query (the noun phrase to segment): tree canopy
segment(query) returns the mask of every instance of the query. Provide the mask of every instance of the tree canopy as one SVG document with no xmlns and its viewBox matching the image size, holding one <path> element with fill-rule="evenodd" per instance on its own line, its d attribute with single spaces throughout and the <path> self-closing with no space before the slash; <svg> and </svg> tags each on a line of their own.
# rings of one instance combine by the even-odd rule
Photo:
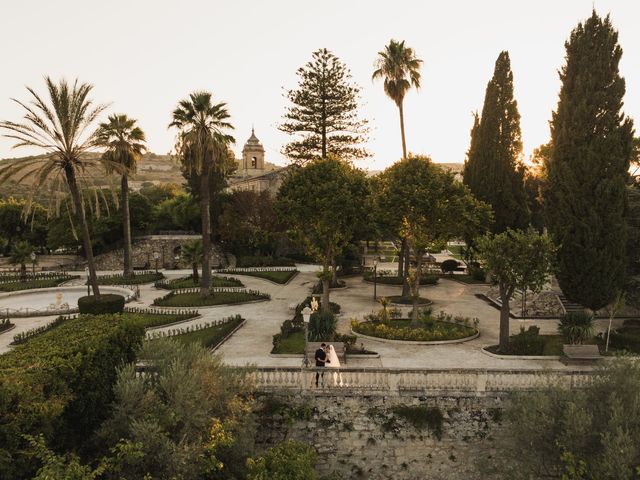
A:
<svg viewBox="0 0 640 480">
<path fill-rule="evenodd" d="M 529 213 L 524 186 L 524 167 L 522 163 L 522 148 L 519 111 L 514 96 L 513 77 L 508 52 L 502 51 L 496 61 L 493 77 L 487 85 L 481 117 L 476 114 L 471 132 L 471 142 L 463 172 L 464 182 L 477 198 L 490 204 L 494 212 L 493 231 L 498 233 L 510 228 L 526 228 L 529 223 Z"/>
<path fill-rule="evenodd" d="M 546 167 L 548 177 L 544 191 L 545 209 L 549 231 L 559 247 L 557 276 L 559 284 L 567 298 L 593 310 L 600 309 L 609 303 L 625 283 L 626 249 L 626 186 L 630 159 L 632 155 L 633 122 L 622 113 L 625 84 L 618 67 L 622 54 L 617 35 L 608 16 L 603 19 L 593 11 L 592 16 L 573 30 L 566 44 L 566 62 L 560 71 L 561 87 L 558 104 L 551 123 L 552 151 Z"/>
<path fill-rule="evenodd" d="M 287 92 L 285 96 L 291 103 L 284 115 L 284 121 L 278 129 L 296 138 L 283 148 L 283 154 L 294 161 L 302 163 L 317 158 L 326 158 L 330 154 L 346 160 L 356 160 L 370 156 L 363 145 L 367 140 L 367 121 L 361 118 L 358 113 L 360 87 L 352 81 L 350 71 L 340 59 L 327 49 L 320 49 L 312 53 L 312 60 L 296 71 L 299 78 L 298 88 Z"/>
</svg>

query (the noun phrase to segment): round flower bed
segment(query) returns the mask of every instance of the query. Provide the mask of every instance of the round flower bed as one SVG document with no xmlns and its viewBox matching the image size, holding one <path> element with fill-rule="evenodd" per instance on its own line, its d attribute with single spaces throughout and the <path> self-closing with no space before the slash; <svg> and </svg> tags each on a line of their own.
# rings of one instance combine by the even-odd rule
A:
<svg viewBox="0 0 640 480">
<path fill-rule="evenodd" d="M 410 297 L 404 297 L 400 295 L 396 295 L 394 296 L 389 296 L 386 298 L 390 301 L 391 305 L 404 306 L 413 306 L 413 299 Z M 423 297 L 419 297 L 417 305 L 421 307 L 431 305 L 433 302 L 427 298 Z"/>
<path fill-rule="evenodd" d="M 366 321 L 359 323 L 353 320 L 351 325 L 353 333 L 362 336 L 385 340 L 425 343 L 437 343 L 460 342 L 470 340 L 478 336 L 479 332 L 476 328 L 460 323 L 455 323 L 448 321 L 437 320 L 420 322 L 418 327 L 410 327 L 410 319 L 396 319 L 386 323 Z"/>
</svg>

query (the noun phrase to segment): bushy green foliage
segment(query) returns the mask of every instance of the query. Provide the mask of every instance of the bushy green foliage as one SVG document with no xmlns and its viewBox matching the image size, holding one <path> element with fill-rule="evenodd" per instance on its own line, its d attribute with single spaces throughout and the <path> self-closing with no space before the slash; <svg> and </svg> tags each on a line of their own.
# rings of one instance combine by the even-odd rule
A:
<svg viewBox="0 0 640 480">
<path fill-rule="evenodd" d="M 453 259 L 449 259 L 444 261 L 441 264 L 441 269 L 443 273 L 453 273 L 459 266 L 459 262 Z"/>
<path fill-rule="evenodd" d="M 610 345 L 613 349 L 624 350 L 638 354 L 640 353 L 640 321 L 635 319 L 631 320 L 625 320 L 624 325 L 621 327 L 611 332 Z"/>
<path fill-rule="evenodd" d="M 139 375 L 133 362 L 120 369 L 114 389 L 115 398 L 110 415 L 99 431 L 100 442 L 110 449 L 105 480 L 155 478 L 195 479 L 200 478 L 244 478 L 246 458 L 252 454 L 255 429 L 251 414 L 252 406 L 250 372 L 245 369 L 232 369 L 224 366 L 220 358 L 211 354 L 207 349 L 194 343 L 183 344 L 175 340 L 160 339 L 145 343 L 138 357 L 150 368 L 146 375 Z"/>
<path fill-rule="evenodd" d="M 493 76 L 487 86 L 481 117 L 475 115 L 474 125 L 471 131 L 471 142 L 463 172 L 464 184 L 468 186 L 475 197 L 491 205 L 494 214 L 493 231 L 499 234 L 508 228 L 524 229 L 528 226 L 530 213 L 528 208 L 524 184 L 524 167 L 521 160 L 522 152 L 520 117 L 514 94 L 513 76 L 508 52 L 502 51 L 496 60 Z"/>
<path fill-rule="evenodd" d="M 417 327 L 411 327 L 408 319 L 392 319 L 385 323 L 372 321 L 359 322 L 353 319 L 350 326 L 354 332 L 369 336 L 393 340 L 414 341 L 441 341 L 462 339 L 477 334 L 477 329 L 472 324 L 476 325 L 477 321 L 462 317 L 456 317 L 441 312 L 434 317 L 430 314 L 420 315 Z"/>
<path fill-rule="evenodd" d="M 81 314 L 91 314 L 95 315 L 119 313 L 123 311 L 125 302 L 125 298 L 121 295 L 115 294 L 103 294 L 98 297 L 93 295 L 85 296 L 78 298 L 78 307 Z"/>
<path fill-rule="evenodd" d="M 227 318 L 215 325 L 195 331 L 187 332 L 176 336 L 175 339 L 183 343 L 196 343 L 206 348 L 212 348 L 218 345 L 229 334 L 245 320 L 239 315 Z"/>
<path fill-rule="evenodd" d="M 579 312 L 569 312 L 562 316 L 558 328 L 568 343 L 573 344 L 581 344 L 590 339 L 593 335 L 593 324 L 594 318 L 593 314 L 585 311 L 581 311 Z"/>
<path fill-rule="evenodd" d="M 66 321 L 54 329 L 32 339 L 0 357 L 0 469 L 4 480 L 31 478 L 39 466 L 39 461 L 31 456 L 24 434 L 42 434 L 47 443 L 58 448 L 79 449 L 86 445 L 87 438 L 105 417 L 113 397 L 112 388 L 116 378 L 116 368 L 125 362 L 132 362 L 143 337 L 143 328 L 133 322 L 123 322 L 118 315 L 86 316 Z"/>
<path fill-rule="evenodd" d="M 312 314 L 310 318 L 309 327 L 309 341 L 330 341 L 335 333 L 337 325 L 337 320 L 335 316 L 332 312 L 323 312 L 319 311 Z"/>
<path fill-rule="evenodd" d="M 618 42 L 618 32 L 614 29 L 609 16 L 602 18 L 593 10 L 592 15 L 574 29 L 565 45 L 567 61 L 560 71 L 561 86 L 558 104 L 551 123 L 551 155 L 546 165 L 547 179 L 543 192 L 548 229 L 559 248 L 556 277 L 564 294 L 571 300 L 595 311 L 609 304 L 624 284 L 627 261 L 627 193 L 626 189 L 633 146 L 633 121 L 622 112 L 626 84 L 619 71 L 622 49 Z"/>
<path fill-rule="evenodd" d="M 497 452 L 484 466 L 483 478 L 506 480 L 526 480 L 534 478 L 543 478 L 597 480 L 609 479 L 624 480 L 636 480 L 640 460 L 640 362 L 632 358 L 620 358 L 606 364 L 595 376 L 593 384 L 578 388 L 569 388 L 551 383 L 544 390 L 512 394 L 505 414 L 504 433 L 496 439 L 495 447 Z"/>
<path fill-rule="evenodd" d="M 507 355 L 525 355 L 536 356 L 543 355 L 545 343 L 543 338 L 539 334 L 539 327 L 531 325 L 526 331 L 523 326 L 517 335 L 511 336 L 507 351 L 499 353 Z"/>
<path fill-rule="evenodd" d="M 0 333 L 4 331 L 9 329 L 15 325 L 9 321 L 11 320 L 8 318 L 2 318 L 4 319 L 0 319 Z"/>
<path fill-rule="evenodd" d="M 262 455 L 254 459 L 248 460 L 248 471 L 247 480 L 314 480 L 316 477 L 314 469 L 317 457 L 314 449 L 310 446 L 294 440 L 288 440 L 273 447 L 268 450 Z"/>
</svg>

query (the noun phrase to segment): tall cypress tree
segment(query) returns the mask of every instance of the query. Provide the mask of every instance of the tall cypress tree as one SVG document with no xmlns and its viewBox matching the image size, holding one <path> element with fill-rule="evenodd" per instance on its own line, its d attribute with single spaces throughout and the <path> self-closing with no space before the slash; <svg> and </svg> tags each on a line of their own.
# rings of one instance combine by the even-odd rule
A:
<svg viewBox="0 0 640 480">
<path fill-rule="evenodd" d="M 513 79 L 508 52 L 502 51 L 496 60 L 494 74 L 487 86 L 481 117 L 475 115 L 474 124 L 471 133 L 471 142 L 463 172 L 464 182 L 477 198 L 490 204 L 494 212 L 493 231 L 497 233 L 504 231 L 508 228 L 525 229 L 529 222 L 529 213 L 524 186 L 524 168 L 521 160 L 522 152 L 520 117 L 514 95 Z"/>
<path fill-rule="evenodd" d="M 298 70 L 299 84 L 297 89 L 288 91 L 285 95 L 291 103 L 284 115 L 284 121 L 278 128 L 296 138 L 283 147 L 283 154 L 299 163 L 318 158 L 326 159 L 330 154 L 346 160 L 367 158 L 370 154 L 362 146 L 367 140 L 367 121 L 358 116 L 359 96 L 360 88 L 352 81 L 350 71 L 335 55 L 326 49 L 320 49 L 312 53 L 312 60 Z"/>
<path fill-rule="evenodd" d="M 618 35 L 611 24 L 609 16 L 603 19 L 593 11 L 592 16 L 574 29 L 566 43 L 566 62 L 560 72 L 562 82 L 557 109 L 553 114 L 551 129 L 553 147 L 547 168 L 548 174 L 547 186 L 544 191 L 545 209 L 549 229 L 559 247 L 557 279 L 564 293 L 569 299 L 594 310 L 607 306 L 624 282 L 626 257 L 625 244 L 627 238 L 625 221 L 626 199 L 625 187 L 632 150 L 633 123 L 621 112 L 626 81 L 619 75 L 618 65 L 623 51 L 617 41 Z"/>
</svg>

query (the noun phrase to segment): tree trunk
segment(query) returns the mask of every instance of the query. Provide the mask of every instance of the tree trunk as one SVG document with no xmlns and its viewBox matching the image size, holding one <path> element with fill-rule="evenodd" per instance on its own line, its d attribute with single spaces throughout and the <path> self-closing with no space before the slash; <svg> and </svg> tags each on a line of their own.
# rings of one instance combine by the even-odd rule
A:
<svg viewBox="0 0 640 480">
<path fill-rule="evenodd" d="M 75 207 L 77 220 L 80 225 L 84 250 L 89 270 L 89 275 L 88 282 L 93 292 L 94 296 L 99 297 L 100 295 L 96 271 L 88 225 L 86 221 L 84 208 L 77 182 L 74 168 L 70 165 L 65 165 L 64 169 L 67 183 Z"/>
<path fill-rule="evenodd" d="M 27 278 L 26 268 L 26 264 L 22 263 L 21 262 L 20 269 L 20 280 L 22 283 L 26 282 Z"/>
<path fill-rule="evenodd" d="M 411 253 L 406 239 L 403 240 L 404 246 L 404 277 L 402 293 L 402 297 L 408 297 L 410 293 L 410 288 L 407 277 L 409 272 L 410 264 Z"/>
<path fill-rule="evenodd" d="M 499 352 L 506 352 L 509 344 L 509 329 L 510 309 L 509 300 L 513 292 L 506 288 L 507 287 L 500 286 L 500 296 L 502 304 L 500 311 L 500 321 L 499 344 Z"/>
<path fill-rule="evenodd" d="M 418 327 L 418 304 L 420 296 L 420 287 L 421 267 L 422 259 L 423 255 L 416 253 L 416 277 L 413 283 L 412 288 L 412 301 L 413 310 L 412 308 L 411 327 Z"/>
<path fill-rule="evenodd" d="M 335 258 L 335 256 L 332 260 L 332 277 L 330 286 L 336 286 L 338 285 L 337 266 L 337 262 Z"/>
<path fill-rule="evenodd" d="M 407 160 L 407 153 L 405 136 L 404 119 L 403 109 L 403 105 L 402 101 L 398 104 L 400 119 L 400 124 L 402 143 L 403 159 Z"/>
<path fill-rule="evenodd" d="M 329 271 L 329 256 L 324 258 L 323 266 L 323 270 L 321 276 L 322 287 L 321 310 L 324 313 L 330 313 L 330 284 L 331 274 Z"/>
<path fill-rule="evenodd" d="M 211 272 L 210 260 L 211 242 L 210 213 L 210 181 L 209 183 L 210 169 L 207 160 L 203 159 L 200 191 L 201 203 L 202 238 L 203 244 L 202 267 L 202 276 L 200 293 L 202 297 L 208 297 L 210 294 Z"/>
<path fill-rule="evenodd" d="M 199 278 L 197 264 L 195 261 L 193 264 L 192 262 L 192 279 L 196 285 L 199 280 Z"/>
<path fill-rule="evenodd" d="M 130 218 L 129 199 L 128 182 L 128 178 L 125 173 L 121 178 L 121 190 L 123 222 L 124 244 L 124 264 L 123 275 L 126 277 L 133 276 L 132 253 L 132 242 Z"/>
<path fill-rule="evenodd" d="M 406 242 L 404 238 L 401 241 L 401 245 L 399 253 L 398 262 L 398 278 L 404 278 L 404 258 Z"/>
</svg>

